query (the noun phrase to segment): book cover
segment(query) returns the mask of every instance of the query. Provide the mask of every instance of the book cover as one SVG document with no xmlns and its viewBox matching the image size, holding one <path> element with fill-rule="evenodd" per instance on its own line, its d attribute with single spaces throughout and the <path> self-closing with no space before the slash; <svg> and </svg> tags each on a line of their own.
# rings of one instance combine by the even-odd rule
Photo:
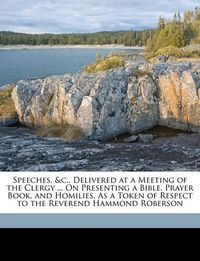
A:
<svg viewBox="0 0 200 261">
<path fill-rule="evenodd" d="M 200 184 L 200 115 L 199 111 L 200 101 L 200 8 L 195 1 L 173 1 L 161 0 L 157 1 L 119 0 L 104 1 L 88 0 L 20 1 L 2 0 L 0 14 L 0 228 L 177 228 L 200 228 L 199 216 Z"/>
</svg>

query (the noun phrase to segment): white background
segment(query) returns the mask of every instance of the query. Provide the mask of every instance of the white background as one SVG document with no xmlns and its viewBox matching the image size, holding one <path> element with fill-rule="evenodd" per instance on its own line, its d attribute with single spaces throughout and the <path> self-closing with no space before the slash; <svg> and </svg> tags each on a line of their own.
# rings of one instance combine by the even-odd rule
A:
<svg viewBox="0 0 200 261">
<path fill-rule="evenodd" d="M 127 213 L 200 213 L 200 174 L 192 172 L 123 172 L 64 172 L 66 173 L 60 172 L 32 172 L 34 173 L 29 172 L 25 173 L 3 172 L 0 175 L 0 213 L 122 213 L 120 214 Z M 178 184 L 179 183 L 170 184 L 175 186 L 180 185 L 192 185 L 194 189 L 192 199 L 188 200 L 184 200 L 184 204 L 183 207 L 143 207 L 139 206 L 135 207 L 95 207 L 91 206 L 86 208 L 82 207 L 32 207 L 29 204 L 28 207 L 19 207 L 17 201 L 18 200 L 8 199 L 8 189 L 7 185 L 13 184 L 13 177 L 50 177 L 53 182 L 51 185 L 56 185 L 56 190 L 64 187 L 65 189 L 66 184 L 55 184 L 54 182 L 56 177 L 65 177 L 71 181 L 72 181 L 74 176 L 83 177 L 87 178 L 90 177 L 114 177 L 118 179 L 122 177 L 134 178 L 137 181 L 139 177 L 158 177 L 162 178 L 165 177 L 174 177 L 176 182 L 178 180 L 176 179 L 183 180 L 186 178 L 187 182 Z M 99 192 L 94 192 L 95 198 L 98 196 Z M 99 185 L 101 184 L 93 183 L 89 185 Z M 158 185 L 149 183 L 144 185 Z M 113 185 L 126 185 L 124 184 L 117 184 L 110 184 Z M 32 184 L 33 186 L 42 184 Z M 128 201 L 135 200 L 133 199 L 129 199 Z M 176 193 L 181 191 L 173 191 Z M 151 193 L 157 193 L 156 191 Z M 159 198 L 155 199 L 159 201 Z M 65 199 L 59 199 L 62 201 Z M 109 201 L 112 199 L 106 199 Z M 22 184 L 23 186 L 26 184 Z M 137 191 L 138 193 L 141 191 Z M 162 184 L 159 185 L 163 186 Z M 180 199 L 177 200 L 181 201 Z"/>
</svg>

